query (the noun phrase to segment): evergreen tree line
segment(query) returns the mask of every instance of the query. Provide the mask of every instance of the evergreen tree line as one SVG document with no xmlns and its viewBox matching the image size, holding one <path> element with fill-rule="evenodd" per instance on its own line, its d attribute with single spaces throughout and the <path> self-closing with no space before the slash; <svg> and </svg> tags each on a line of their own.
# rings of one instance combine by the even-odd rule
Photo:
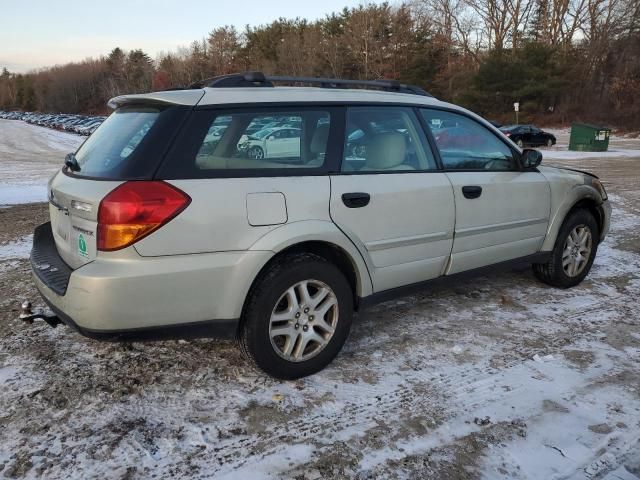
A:
<svg viewBox="0 0 640 480">
<path fill-rule="evenodd" d="M 217 27 L 206 38 L 171 52 L 160 53 L 155 60 L 141 50 L 113 49 L 107 56 L 16 75 L 4 69 L 0 75 L 0 108 L 48 112 L 105 113 L 107 99 L 117 95 L 186 86 L 204 78 L 240 71 L 257 70 L 272 74 L 370 79 L 390 78 L 421 86 L 440 99 L 461 104 L 489 118 L 512 123 L 514 102 L 520 102 L 522 121 L 566 122 L 580 120 L 631 128 L 640 126 L 640 2 L 636 0 L 416 0 L 396 6 L 368 4 L 330 14 L 318 21 L 281 18 L 267 25 L 247 26 L 241 31 L 232 26 Z"/>
</svg>

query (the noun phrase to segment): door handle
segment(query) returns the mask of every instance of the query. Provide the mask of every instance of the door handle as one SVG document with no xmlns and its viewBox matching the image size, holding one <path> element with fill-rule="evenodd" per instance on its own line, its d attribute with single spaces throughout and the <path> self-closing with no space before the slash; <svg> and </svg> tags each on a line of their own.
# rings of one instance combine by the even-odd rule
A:
<svg viewBox="0 0 640 480">
<path fill-rule="evenodd" d="M 463 186 L 462 188 L 462 192 L 465 198 L 470 199 L 474 199 L 480 197 L 482 193 L 482 187 L 480 186 Z"/>
<path fill-rule="evenodd" d="M 364 207 L 369 204 L 370 200 L 370 196 L 368 193 L 360 192 L 354 192 L 352 193 L 346 193 L 342 194 L 342 200 L 345 206 L 349 208 L 359 208 Z"/>
</svg>

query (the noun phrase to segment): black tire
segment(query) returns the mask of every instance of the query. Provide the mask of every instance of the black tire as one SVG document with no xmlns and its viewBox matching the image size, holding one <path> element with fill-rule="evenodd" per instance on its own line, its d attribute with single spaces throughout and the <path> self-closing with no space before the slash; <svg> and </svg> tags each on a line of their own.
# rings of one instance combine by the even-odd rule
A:
<svg viewBox="0 0 640 480">
<path fill-rule="evenodd" d="M 553 141 L 550 137 L 548 140 L 547 138 L 546 146 L 548 147 L 552 147 L 553 145 Z"/>
<path fill-rule="evenodd" d="M 519 147 L 522 148 L 524 147 L 524 141 L 523 143 L 522 139 L 518 139 L 516 142 Z"/>
<path fill-rule="evenodd" d="M 352 150 L 353 153 L 352 153 L 354 157 L 358 158 L 362 158 L 366 157 L 366 146 L 364 145 L 355 145 Z"/>
<path fill-rule="evenodd" d="M 588 274 L 595 258 L 599 241 L 599 230 L 598 225 L 594 217 L 588 210 L 578 209 L 569 213 L 562 226 L 558 234 L 551 257 L 547 263 L 541 264 L 533 264 L 533 270 L 536 277 L 541 281 L 552 286 L 560 288 L 569 288 L 579 284 Z M 591 250 L 586 264 L 580 273 L 575 276 L 569 276 L 563 267 L 563 253 L 567 239 L 572 231 L 582 225 L 586 226 L 590 231 L 592 240 L 591 245 Z"/>
<path fill-rule="evenodd" d="M 248 151 L 248 157 L 253 159 L 257 159 L 259 160 L 264 158 L 264 152 L 262 148 L 258 146 L 252 146 Z"/>
<path fill-rule="evenodd" d="M 321 370 L 331 362 L 340 351 L 349 334 L 353 312 L 353 294 L 347 279 L 337 267 L 322 257 L 314 254 L 302 253 L 287 255 L 278 260 L 258 279 L 250 292 L 244 309 L 242 321 L 239 332 L 239 345 L 244 356 L 256 367 L 275 378 L 289 380 L 295 379 L 313 374 Z M 292 286 L 299 282 L 310 279 L 317 280 L 327 285 L 336 296 L 338 308 L 338 317 L 334 332 L 325 347 L 310 359 L 295 362 L 287 360 L 278 354 L 272 344 L 269 330 L 271 314 L 284 293 Z"/>
</svg>

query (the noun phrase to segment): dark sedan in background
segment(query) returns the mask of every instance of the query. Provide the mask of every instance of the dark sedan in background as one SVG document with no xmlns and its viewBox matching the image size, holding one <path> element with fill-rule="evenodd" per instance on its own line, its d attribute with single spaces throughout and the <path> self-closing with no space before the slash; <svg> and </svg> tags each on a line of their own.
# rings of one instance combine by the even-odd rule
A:
<svg viewBox="0 0 640 480">
<path fill-rule="evenodd" d="M 546 146 L 550 147 L 556 144 L 556 137 L 552 134 L 544 131 L 532 125 L 512 125 L 499 128 L 504 133 L 520 147 L 529 146 Z"/>
</svg>

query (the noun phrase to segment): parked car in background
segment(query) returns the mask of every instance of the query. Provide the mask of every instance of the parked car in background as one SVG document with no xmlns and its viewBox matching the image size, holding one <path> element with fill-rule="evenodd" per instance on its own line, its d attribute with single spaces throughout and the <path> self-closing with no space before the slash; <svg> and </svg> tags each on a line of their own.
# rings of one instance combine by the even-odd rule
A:
<svg viewBox="0 0 640 480">
<path fill-rule="evenodd" d="M 0 118 L 4 119 L 13 120 L 18 120 L 22 119 L 23 116 L 30 115 L 30 112 L 7 111 L 0 111 Z"/>
<path fill-rule="evenodd" d="M 99 117 L 95 118 L 91 118 L 78 126 L 73 130 L 82 135 L 89 135 L 95 131 L 105 119 L 107 117 Z"/>
<path fill-rule="evenodd" d="M 611 210 L 604 187 L 593 174 L 543 165 L 540 151 L 521 149 L 487 121 L 464 109 L 435 99 L 419 88 L 388 81 L 359 82 L 334 79 L 329 84 L 348 87 L 356 83 L 361 89 L 328 88 L 326 79 L 286 79 L 292 82 L 317 84 L 326 88 L 275 87 L 273 83 L 282 80 L 255 72 L 209 79 L 203 88 L 121 96 L 109 101 L 115 111 L 50 180 L 48 187 L 50 222 L 37 227 L 30 259 L 36 286 L 55 314 L 45 318 L 52 326 L 62 322 L 88 336 L 103 339 L 190 337 L 226 334 L 237 339 L 247 359 L 275 377 L 293 379 L 319 371 L 335 358 L 349 334 L 353 312 L 437 281 L 528 263 L 541 281 L 560 288 L 574 287 L 586 277 L 608 228 Z M 246 134 L 253 123 L 301 126 L 272 128 L 257 134 Z M 237 147 L 245 135 L 246 154 Z M 280 142 L 282 148 L 272 150 L 269 142 Z M 263 153 L 246 155 L 257 146 Z"/>
<path fill-rule="evenodd" d="M 291 158 L 299 155 L 301 129 L 290 127 L 276 127 L 274 128 L 266 128 L 246 137 L 245 139 L 240 141 L 238 145 L 239 150 L 246 153 L 249 158 L 257 159 L 268 158 Z"/>
<path fill-rule="evenodd" d="M 0 119 L 21 120 L 31 124 L 75 133 L 83 135 L 89 135 L 95 131 L 98 127 L 107 117 L 103 116 L 70 114 L 49 114 L 30 112 L 8 111 L 0 111 Z"/>
<path fill-rule="evenodd" d="M 529 146 L 545 146 L 550 147 L 556 144 L 556 137 L 552 134 L 544 131 L 533 125 L 511 125 L 501 127 L 500 130 L 520 147 Z"/>
</svg>

